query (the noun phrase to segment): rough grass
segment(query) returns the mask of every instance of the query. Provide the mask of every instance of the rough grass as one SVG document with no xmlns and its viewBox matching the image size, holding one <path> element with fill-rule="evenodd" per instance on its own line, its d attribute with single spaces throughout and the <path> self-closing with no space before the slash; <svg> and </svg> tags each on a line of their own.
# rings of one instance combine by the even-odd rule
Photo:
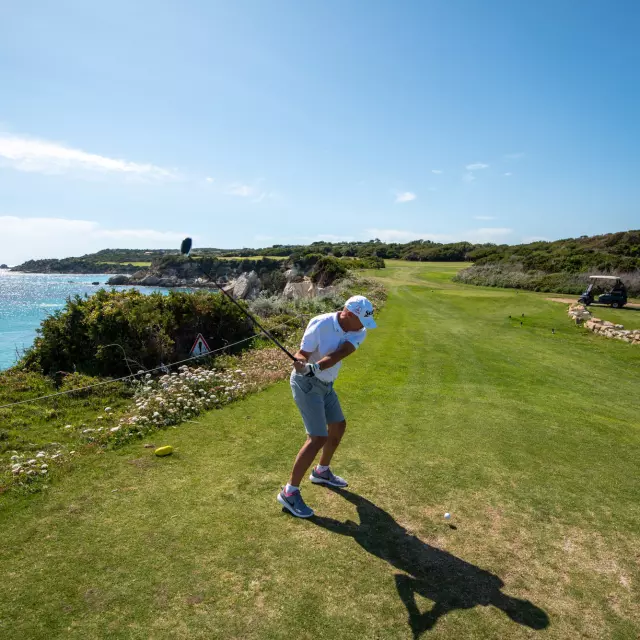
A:
<svg viewBox="0 0 640 640">
<path fill-rule="evenodd" d="M 0 635 L 4 638 L 382 638 L 636 638 L 640 632 L 639 587 L 640 519 L 636 461 L 640 460 L 638 355 L 631 345 L 601 338 L 570 324 L 564 307 L 534 294 L 451 284 L 452 265 L 391 263 L 377 275 L 391 292 L 377 329 L 344 367 L 338 386 L 350 425 L 334 469 L 351 480 L 351 492 L 335 493 L 305 483 L 303 492 L 319 516 L 308 522 L 282 515 L 274 499 L 304 435 L 286 382 L 157 437 L 155 444 L 173 444 L 176 455 L 157 459 L 139 444 L 77 461 L 75 470 L 41 496 L 6 496 L 0 508 Z M 451 511 L 454 530 L 442 519 L 443 512 Z"/>
</svg>

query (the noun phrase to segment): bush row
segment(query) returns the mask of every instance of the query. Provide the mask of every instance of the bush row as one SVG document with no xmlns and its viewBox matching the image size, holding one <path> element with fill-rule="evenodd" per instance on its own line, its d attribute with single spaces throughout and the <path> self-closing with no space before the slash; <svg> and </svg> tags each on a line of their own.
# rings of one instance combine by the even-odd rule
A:
<svg viewBox="0 0 640 640">
<path fill-rule="evenodd" d="M 589 275 L 619 275 L 627 287 L 628 295 L 635 297 L 640 296 L 640 270 L 632 272 L 594 272 L 572 273 L 567 272 L 547 273 L 540 271 L 526 271 L 522 265 L 496 264 L 479 264 L 460 271 L 453 279 L 458 282 L 474 285 L 522 289 L 545 292 L 553 292 L 577 295 L 581 294 L 589 284 Z"/>
</svg>

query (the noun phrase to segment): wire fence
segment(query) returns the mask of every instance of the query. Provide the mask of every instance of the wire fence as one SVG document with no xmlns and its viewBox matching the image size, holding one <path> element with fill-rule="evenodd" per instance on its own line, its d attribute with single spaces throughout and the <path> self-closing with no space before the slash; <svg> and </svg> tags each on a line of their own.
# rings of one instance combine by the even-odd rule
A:
<svg viewBox="0 0 640 640">
<path fill-rule="evenodd" d="M 86 391 L 92 389 L 133 379 L 160 371 L 165 372 L 173 367 L 185 364 L 201 358 L 208 357 L 260 337 L 260 334 L 255 334 L 238 341 L 213 350 L 174 362 L 167 364 L 161 364 L 160 366 L 150 369 L 144 369 L 136 373 L 118 378 L 106 380 L 93 384 L 32 398 L 6 404 L 0 405 L 0 409 L 5 409 L 25 404 Z M 277 329 L 283 328 L 290 325 L 293 319 L 274 327 Z M 315 314 L 296 314 L 296 319 L 301 319 L 305 317 L 310 317 Z M 334 310 L 338 312 L 341 308 Z"/>
</svg>

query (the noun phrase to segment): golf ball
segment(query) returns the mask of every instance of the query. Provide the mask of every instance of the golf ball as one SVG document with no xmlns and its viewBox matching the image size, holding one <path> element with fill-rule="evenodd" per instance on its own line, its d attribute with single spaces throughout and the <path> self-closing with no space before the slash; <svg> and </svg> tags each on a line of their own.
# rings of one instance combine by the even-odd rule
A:
<svg viewBox="0 0 640 640">
<path fill-rule="evenodd" d="M 444 514 L 444 518 L 448 520 L 449 519 L 451 518 L 451 514 L 447 512 L 447 513 Z"/>
</svg>

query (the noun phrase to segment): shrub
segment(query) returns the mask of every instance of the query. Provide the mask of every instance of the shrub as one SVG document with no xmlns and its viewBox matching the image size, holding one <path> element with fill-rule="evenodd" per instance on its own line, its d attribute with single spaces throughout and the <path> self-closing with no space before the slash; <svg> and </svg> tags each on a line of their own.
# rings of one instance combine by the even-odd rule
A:
<svg viewBox="0 0 640 640">
<path fill-rule="evenodd" d="M 121 292 L 100 290 L 94 296 L 69 298 L 64 308 L 43 321 L 33 347 L 24 356 L 24 364 L 48 374 L 60 371 L 76 371 L 90 375 L 114 376 L 128 374 L 131 366 L 135 372 L 141 367 L 151 368 L 186 357 L 197 334 L 202 332 L 212 350 L 253 334 L 251 325 L 241 312 L 222 295 L 206 291 L 191 293 L 173 291 L 166 295 L 158 293 L 144 295 L 136 289 Z"/>
<path fill-rule="evenodd" d="M 347 272 L 344 262 L 331 256 L 322 256 L 315 264 L 311 273 L 311 280 L 320 286 L 325 287 L 330 285 L 335 281 L 345 276 Z"/>
<path fill-rule="evenodd" d="M 454 281 L 475 285 L 522 289 L 578 295 L 582 293 L 589 283 L 589 275 L 619 275 L 627 287 L 629 296 L 640 296 L 640 271 L 628 273 L 561 272 L 547 273 L 543 271 L 526 271 L 523 265 L 518 263 L 506 264 L 499 264 L 477 264 L 461 271 L 454 277 Z"/>
</svg>

